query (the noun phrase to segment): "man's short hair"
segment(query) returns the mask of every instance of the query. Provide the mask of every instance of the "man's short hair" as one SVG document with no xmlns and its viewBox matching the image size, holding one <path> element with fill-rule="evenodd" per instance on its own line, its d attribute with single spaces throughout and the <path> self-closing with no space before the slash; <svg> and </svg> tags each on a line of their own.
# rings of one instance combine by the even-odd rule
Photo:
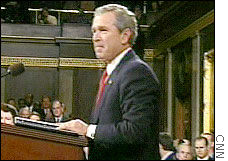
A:
<svg viewBox="0 0 228 161">
<path fill-rule="evenodd" d="M 95 9 L 95 11 L 94 16 L 96 17 L 108 12 L 112 12 L 114 13 L 116 17 L 116 21 L 114 23 L 115 25 L 119 30 L 121 32 L 128 28 L 129 28 L 131 32 L 131 36 L 129 42 L 132 46 L 134 44 L 136 39 L 138 35 L 138 31 L 137 22 L 135 14 L 126 7 L 118 4 L 108 4 L 103 6 L 102 6 Z"/>
<path fill-rule="evenodd" d="M 163 147 L 164 150 L 167 150 L 174 151 L 175 149 L 173 145 L 173 140 L 169 134 L 165 133 L 159 133 L 159 142 Z"/>
<path fill-rule="evenodd" d="M 214 135 L 215 134 L 211 133 L 207 132 L 209 133 L 202 133 L 201 136 L 211 136 L 210 141 L 213 142 L 214 142 Z"/>
<path fill-rule="evenodd" d="M 200 136 L 196 138 L 195 141 L 195 142 L 199 140 L 204 140 L 207 147 L 209 143 L 206 137 Z"/>
</svg>

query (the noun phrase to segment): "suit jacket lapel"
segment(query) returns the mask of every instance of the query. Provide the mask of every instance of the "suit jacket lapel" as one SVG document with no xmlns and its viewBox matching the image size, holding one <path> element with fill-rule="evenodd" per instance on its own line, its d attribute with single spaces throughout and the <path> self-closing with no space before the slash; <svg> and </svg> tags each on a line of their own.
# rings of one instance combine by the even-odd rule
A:
<svg viewBox="0 0 228 161">
<path fill-rule="evenodd" d="M 92 113 L 90 122 L 93 123 L 97 124 L 99 121 L 99 117 L 101 109 L 104 107 L 105 99 L 107 96 L 107 94 L 106 94 L 109 90 L 110 86 L 114 84 L 115 82 L 115 80 L 119 72 L 122 68 L 123 65 L 131 59 L 135 57 L 136 55 L 134 51 L 133 50 L 129 50 L 129 51 L 123 58 L 114 70 L 109 77 L 107 81 L 107 84 L 105 88 L 103 97 L 101 101 L 100 106 L 96 112 L 96 110 Z"/>
</svg>

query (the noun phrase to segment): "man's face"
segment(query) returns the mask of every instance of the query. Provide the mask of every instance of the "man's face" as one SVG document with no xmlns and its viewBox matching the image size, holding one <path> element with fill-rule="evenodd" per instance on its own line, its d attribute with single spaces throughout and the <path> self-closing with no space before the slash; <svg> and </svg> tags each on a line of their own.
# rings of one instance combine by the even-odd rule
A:
<svg viewBox="0 0 228 161">
<path fill-rule="evenodd" d="M 19 100 L 18 104 L 19 108 L 21 108 L 25 106 L 26 104 L 25 100 Z"/>
<path fill-rule="evenodd" d="M 196 140 L 195 145 L 195 149 L 197 157 L 202 158 L 206 157 L 208 154 L 208 146 L 207 148 L 205 140 L 201 139 L 203 140 Z"/>
<path fill-rule="evenodd" d="M 19 113 L 20 117 L 29 118 L 30 112 L 28 108 L 23 108 L 20 113 L 20 115 Z"/>
<path fill-rule="evenodd" d="M 94 49 L 96 54 L 96 57 L 100 59 L 104 59 L 107 62 L 109 62 L 114 59 L 117 55 L 121 53 L 123 49 L 122 35 L 118 29 L 114 24 L 116 20 L 115 17 L 114 13 L 108 12 L 109 13 L 105 13 L 99 16 L 94 17 L 92 26 L 93 40 Z"/>
<path fill-rule="evenodd" d="M 13 118 L 12 114 L 9 112 L 4 112 L 2 109 L 1 112 L 1 123 L 9 124 L 14 125 Z"/>
<path fill-rule="evenodd" d="M 59 102 L 55 102 L 53 105 L 52 109 L 54 116 L 59 117 L 63 114 L 63 109 L 60 103 Z"/>
<path fill-rule="evenodd" d="M 47 17 L 48 15 L 48 11 L 44 10 L 42 13 L 44 17 Z"/>
<path fill-rule="evenodd" d="M 43 99 L 42 105 L 43 104 L 42 106 L 46 109 L 49 108 L 51 108 L 51 102 L 49 98 L 48 97 L 46 97 L 44 98 Z"/>
<path fill-rule="evenodd" d="M 182 144 L 184 145 L 179 145 L 178 159 L 181 160 L 191 160 L 192 158 L 191 146 L 186 145 Z"/>
<path fill-rule="evenodd" d="M 33 96 L 30 94 L 29 94 L 25 96 L 25 98 L 27 105 L 31 106 L 30 105 L 32 104 L 33 100 Z"/>
<path fill-rule="evenodd" d="M 16 107 L 16 103 L 15 100 L 11 100 L 8 102 L 11 106 L 12 104 L 15 108 Z"/>
</svg>

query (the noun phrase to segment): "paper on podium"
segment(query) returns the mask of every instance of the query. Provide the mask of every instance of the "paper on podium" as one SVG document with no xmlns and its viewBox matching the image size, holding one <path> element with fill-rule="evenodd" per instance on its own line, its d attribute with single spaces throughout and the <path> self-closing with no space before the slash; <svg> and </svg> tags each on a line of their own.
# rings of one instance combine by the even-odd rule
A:
<svg viewBox="0 0 228 161">
<path fill-rule="evenodd" d="M 58 129 L 59 125 L 58 124 L 60 123 L 53 123 L 42 121 L 31 120 L 31 119 L 20 117 L 15 117 L 14 120 L 15 125 L 27 127 L 43 130 L 48 131 L 60 133 L 65 134 L 77 136 L 78 134 L 72 131 L 64 130 L 60 130 Z"/>
</svg>

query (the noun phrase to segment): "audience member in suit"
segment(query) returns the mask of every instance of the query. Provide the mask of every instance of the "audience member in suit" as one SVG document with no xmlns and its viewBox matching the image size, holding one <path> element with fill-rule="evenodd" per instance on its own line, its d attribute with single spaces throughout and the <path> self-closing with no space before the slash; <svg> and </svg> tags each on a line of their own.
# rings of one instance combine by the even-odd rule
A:
<svg viewBox="0 0 228 161">
<path fill-rule="evenodd" d="M 51 122 L 58 123 L 62 122 L 69 121 L 69 118 L 64 115 L 64 109 L 65 111 L 64 106 L 64 104 L 58 100 L 54 100 L 56 101 L 53 101 L 52 108 L 52 112 L 54 117 L 49 121 Z"/>
<path fill-rule="evenodd" d="M 23 98 L 19 98 L 18 101 L 18 111 L 20 111 L 20 109 L 26 107 L 26 100 Z"/>
<path fill-rule="evenodd" d="M 193 158 L 193 154 L 192 147 L 190 141 L 183 141 L 182 138 L 179 142 L 178 146 L 177 144 L 177 149 L 176 156 L 177 160 L 192 160 Z"/>
<path fill-rule="evenodd" d="M 33 94 L 29 93 L 27 93 L 24 97 L 26 102 L 25 102 L 27 107 L 29 108 L 30 112 L 32 112 L 34 104 L 33 106 L 33 98 L 34 98 Z"/>
<path fill-rule="evenodd" d="M 209 144 L 207 138 L 200 136 L 196 138 L 195 141 L 195 150 L 196 156 L 195 160 L 212 160 L 214 159 L 210 157 L 209 152 Z"/>
<path fill-rule="evenodd" d="M 169 134 L 165 133 L 160 133 L 159 136 L 159 150 L 161 158 L 161 160 L 177 160 L 176 157 L 175 149 L 173 145 L 173 140 Z"/>
<path fill-rule="evenodd" d="M 54 16 L 49 14 L 48 8 L 46 7 L 45 6 L 42 10 L 42 13 L 38 16 L 38 20 L 40 24 L 46 24 L 53 25 L 57 25 L 57 18 Z"/>
<path fill-rule="evenodd" d="M 155 160 L 160 159 L 159 152 L 159 124 L 158 120 L 161 94 L 159 82 L 152 68 L 138 57 L 132 48 L 132 46 L 137 36 L 137 23 L 134 12 L 129 11 L 126 7 L 115 4 L 109 4 L 95 9 L 95 16 L 93 20 L 92 28 L 94 49 L 97 58 L 104 60 L 107 64 L 106 71 L 108 76 L 101 81 L 105 86 L 102 94 L 101 87 L 95 108 L 91 116 L 90 125 L 79 119 L 69 121 L 61 124 L 59 129 L 71 130 L 76 132 L 81 135 L 86 135 L 92 139 L 89 145 L 89 154 L 88 159 L 93 160 Z"/>
<path fill-rule="evenodd" d="M 32 112 L 35 112 L 39 114 L 40 116 L 42 121 L 42 117 L 41 116 L 45 116 L 44 110 L 42 109 L 41 108 L 41 102 L 40 101 L 36 101 L 35 103 L 34 101 Z"/>
<path fill-rule="evenodd" d="M 50 122 L 53 118 L 53 114 L 51 109 L 52 109 L 51 97 L 49 96 L 44 95 L 43 97 L 42 95 L 41 104 L 41 111 L 42 109 L 41 115 L 41 119 L 44 121 Z"/>
<path fill-rule="evenodd" d="M 209 146 L 208 144 L 209 148 L 209 156 L 213 159 L 215 159 L 214 148 L 214 134 L 212 133 L 203 133 L 200 135 L 206 138 L 207 138 L 208 142 Z"/>
</svg>

